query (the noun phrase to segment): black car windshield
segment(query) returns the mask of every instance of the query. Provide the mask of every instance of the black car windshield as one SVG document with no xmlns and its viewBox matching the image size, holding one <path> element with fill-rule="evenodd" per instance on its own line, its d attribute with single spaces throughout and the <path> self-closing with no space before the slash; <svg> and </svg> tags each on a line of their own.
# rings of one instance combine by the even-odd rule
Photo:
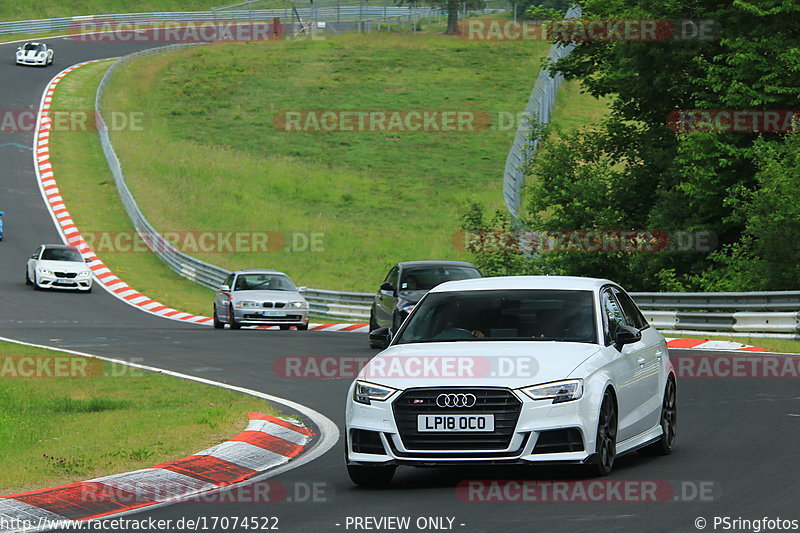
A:
<svg viewBox="0 0 800 533">
<path fill-rule="evenodd" d="M 288 277 L 280 274 L 260 273 L 252 273 L 250 274 L 241 274 L 237 276 L 233 289 L 234 291 L 261 290 L 297 291 L 297 289 Z"/>
<path fill-rule="evenodd" d="M 24 46 L 24 50 L 27 51 L 45 51 L 45 49 L 44 45 L 40 44 L 31 44 L 29 43 Z"/>
<path fill-rule="evenodd" d="M 422 290 L 427 291 L 446 281 L 478 278 L 482 276 L 476 268 L 465 266 L 452 266 L 440 265 L 442 266 L 408 267 L 403 269 L 400 284 L 400 292 Z"/>
<path fill-rule="evenodd" d="M 521 290 L 478 290 L 458 292 L 429 293 L 416 308 L 400 332 L 396 344 L 460 341 L 496 341 L 500 340 L 561 341 L 596 343 L 596 326 L 593 293 L 589 291 L 561 290 Z"/>
<path fill-rule="evenodd" d="M 83 262 L 83 259 L 81 255 L 77 250 L 69 248 L 45 248 L 40 259 L 43 260 L 77 262 Z"/>
</svg>

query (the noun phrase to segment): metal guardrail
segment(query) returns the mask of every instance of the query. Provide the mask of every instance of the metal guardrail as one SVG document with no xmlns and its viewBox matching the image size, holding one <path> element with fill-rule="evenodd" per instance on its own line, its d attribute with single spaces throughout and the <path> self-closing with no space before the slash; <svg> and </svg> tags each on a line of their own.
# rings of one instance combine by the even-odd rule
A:
<svg viewBox="0 0 800 533">
<path fill-rule="evenodd" d="M 228 21 L 269 21 L 276 17 L 281 18 L 283 22 L 291 21 L 294 10 L 277 8 L 253 10 L 166 12 L 109 14 L 67 17 L 6 22 L 0 22 L 0 34 L 32 34 L 71 30 L 80 31 L 83 25 L 98 25 L 120 23 L 148 24 Z M 432 8 L 403 6 L 328 6 L 330 7 L 299 8 L 295 11 L 304 20 L 318 20 L 363 19 L 368 18 L 377 19 L 389 17 L 430 17 L 438 12 Z"/>
<path fill-rule="evenodd" d="M 113 148 L 106 123 L 102 116 L 100 103 L 104 92 L 114 71 L 134 57 L 156 54 L 189 46 L 197 46 L 189 44 L 181 44 L 156 48 L 126 56 L 118 60 L 107 70 L 98 87 L 95 100 L 95 109 L 97 120 L 97 125 L 103 151 L 117 187 L 123 205 L 135 228 L 155 253 L 177 273 L 207 287 L 216 289 L 229 274 L 227 270 L 191 257 L 178 250 L 155 230 L 138 207 L 126 183 L 120 162 Z"/>
<path fill-rule="evenodd" d="M 528 120 L 523 120 L 518 127 L 512 146 L 507 157 L 504 170 L 503 191 L 505 205 L 513 220 L 518 220 L 521 206 L 521 194 L 525 182 L 524 167 L 526 163 L 535 153 L 539 140 L 531 140 L 531 120 L 544 124 L 549 123 L 552 111 L 554 107 L 558 89 L 563 81 L 563 76 L 559 74 L 554 75 L 544 68 L 538 76 L 523 114 Z M 548 60 L 556 60 L 568 56 L 574 48 L 575 44 L 563 44 L 557 43 L 552 46 L 548 55 Z M 578 18 L 582 15 L 580 6 L 575 5 L 567 11 L 565 18 Z"/>
<path fill-rule="evenodd" d="M 632 297 L 651 323 L 657 328 L 672 331 L 701 331 L 741 333 L 765 333 L 795 338 L 800 338 L 800 291 L 782 291 L 778 292 L 685 293 L 630 293 Z"/>
<path fill-rule="evenodd" d="M 641 308 L 650 310 L 669 309 L 680 311 L 691 310 L 703 310 L 758 311 L 773 311 L 800 310 L 800 291 L 783 291 L 781 292 L 750 292 L 708 293 L 648 293 L 644 292 L 630 293 L 631 296 Z"/>
<path fill-rule="evenodd" d="M 653 325 L 659 329 L 741 333 L 763 333 L 786 336 L 800 337 L 800 291 L 778 292 L 700 293 L 630 293 Z M 194 258 L 176 249 L 153 228 L 137 205 L 126 183 L 120 162 L 114 150 L 100 110 L 103 93 L 114 71 L 133 57 L 161 53 L 187 46 L 198 46 L 185 44 L 167 46 L 129 55 L 115 62 L 107 71 L 101 81 L 96 94 L 95 107 L 101 144 L 124 206 L 134 226 L 155 253 L 177 273 L 211 289 L 217 289 L 230 272 L 225 269 Z M 373 293 L 342 292 L 309 288 L 303 291 L 314 314 L 335 319 L 367 321 Z"/>
<path fill-rule="evenodd" d="M 197 44 L 182 44 L 165 46 L 131 54 L 116 61 L 105 73 L 98 87 L 95 100 L 95 108 L 98 130 L 103 151 L 114 179 L 123 205 L 134 227 L 153 252 L 178 274 L 215 291 L 231 272 L 226 269 L 197 259 L 178 250 L 149 223 L 133 197 L 127 185 L 120 161 L 114 150 L 107 126 L 101 112 L 101 103 L 104 92 L 113 74 L 118 68 L 134 58 L 149 55 L 162 53 Z M 369 306 L 373 295 L 368 293 L 355 293 L 330 291 L 306 288 L 303 292 L 313 314 L 334 319 L 365 321 L 369 319 Z"/>
</svg>

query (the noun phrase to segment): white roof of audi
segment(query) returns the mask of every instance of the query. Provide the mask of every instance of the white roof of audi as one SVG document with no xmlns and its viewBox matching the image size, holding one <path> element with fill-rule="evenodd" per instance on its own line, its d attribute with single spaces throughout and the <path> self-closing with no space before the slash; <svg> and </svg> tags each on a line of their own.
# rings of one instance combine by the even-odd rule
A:
<svg viewBox="0 0 800 533">
<path fill-rule="evenodd" d="M 493 277 L 451 281 L 440 284 L 431 290 L 432 293 L 441 292 L 489 290 L 530 289 L 565 290 L 588 290 L 595 291 L 608 284 L 616 284 L 606 279 L 566 276 L 507 276 L 503 277 Z"/>
</svg>

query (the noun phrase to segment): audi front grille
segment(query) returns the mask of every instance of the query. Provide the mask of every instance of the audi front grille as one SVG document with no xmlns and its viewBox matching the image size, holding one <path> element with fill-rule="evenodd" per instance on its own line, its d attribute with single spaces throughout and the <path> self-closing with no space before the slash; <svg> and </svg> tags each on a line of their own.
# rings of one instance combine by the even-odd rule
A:
<svg viewBox="0 0 800 533">
<path fill-rule="evenodd" d="M 392 406 L 400 437 L 405 448 L 409 450 L 431 451 L 444 450 L 504 450 L 509 447 L 520 414 L 522 403 L 510 390 L 499 388 L 422 388 L 405 390 L 395 401 Z M 418 432 L 417 417 L 424 414 L 443 415 L 466 415 L 493 414 L 495 427 L 494 432 L 456 432 L 450 433 Z M 474 405 L 470 407 L 447 407 L 447 402 L 440 398 L 437 406 L 437 398 L 444 394 L 448 398 L 453 398 L 456 404 L 471 404 L 474 396 Z"/>
</svg>

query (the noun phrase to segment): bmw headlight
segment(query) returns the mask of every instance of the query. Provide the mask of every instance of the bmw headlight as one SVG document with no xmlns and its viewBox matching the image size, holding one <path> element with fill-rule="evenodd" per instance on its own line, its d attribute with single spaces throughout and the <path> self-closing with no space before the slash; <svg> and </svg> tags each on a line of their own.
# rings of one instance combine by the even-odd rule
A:
<svg viewBox="0 0 800 533">
<path fill-rule="evenodd" d="M 287 302 L 286 307 L 291 308 L 296 308 L 303 309 L 308 307 L 308 304 L 304 301 L 293 301 L 288 303 Z"/>
<path fill-rule="evenodd" d="M 234 306 L 240 308 L 254 308 L 261 307 L 261 304 L 259 302 L 251 301 L 239 301 L 234 303 Z"/>
<path fill-rule="evenodd" d="M 383 401 L 392 396 L 396 390 L 392 388 L 362 381 L 357 381 L 354 390 L 353 398 L 356 402 L 368 405 L 370 405 L 370 400 Z"/>
<path fill-rule="evenodd" d="M 539 400 L 552 399 L 554 403 L 558 403 L 576 400 L 582 397 L 583 391 L 583 379 L 577 379 L 573 380 L 567 380 L 547 383 L 519 389 L 534 400 Z"/>
<path fill-rule="evenodd" d="M 84 278 L 90 277 L 91 273 L 90 271 L 84 271 L 79 273 L 79 277 Z"/>
<path fill-rule="evenodd" d="M 41 274 L 47 276 L 52 276 L 54 275 L 52 271 L 47 269 L 41 268 L 39 268 L 38 271 Z"/>
</svg>

